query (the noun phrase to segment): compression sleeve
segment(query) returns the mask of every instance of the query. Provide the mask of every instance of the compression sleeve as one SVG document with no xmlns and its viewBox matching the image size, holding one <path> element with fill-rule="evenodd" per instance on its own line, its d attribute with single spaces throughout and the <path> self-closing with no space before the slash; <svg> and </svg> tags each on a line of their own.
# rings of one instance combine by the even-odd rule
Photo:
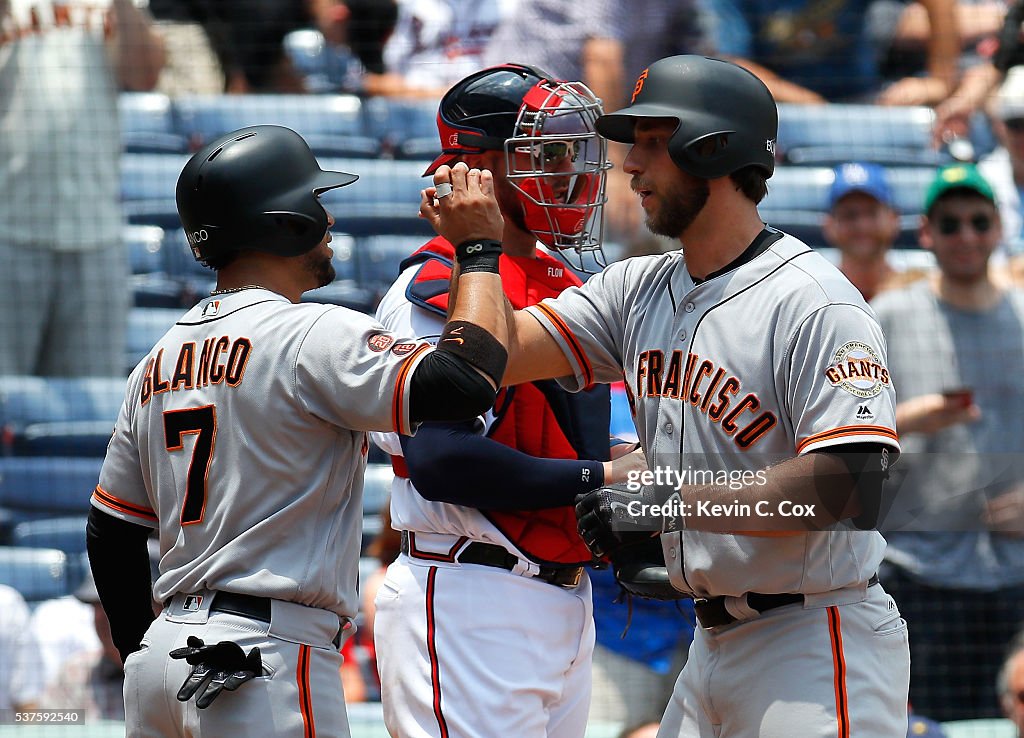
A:
<svg viewBox="0 0 1024 738">
<path fill-rule="evenodd" d="M 152 587 L 147 542 L 151 529 L 116 518 L 94 507 L 89 512 L 86 532 L 88 554 L 97 592 L 110 623 L 112 639 L 123 661 L 133 652 L 139 649 L 143 636 L 154 619 L 152 600 Z"/>
<path fill-rule="evenodd" d="M 545 509 L 573 504 L 575 496 L 602 485 L 604 481 L 602 463 L 598 461 L 540 458 L 531 456 L 474 432 L 472 423 L 453 424 L 424 424 L 414 437 L 403 436 L 400 440 L 411 480 L 419 493 L 428 500 L 468 506 L 480 509 L 511 510 Z"/>
</svg>

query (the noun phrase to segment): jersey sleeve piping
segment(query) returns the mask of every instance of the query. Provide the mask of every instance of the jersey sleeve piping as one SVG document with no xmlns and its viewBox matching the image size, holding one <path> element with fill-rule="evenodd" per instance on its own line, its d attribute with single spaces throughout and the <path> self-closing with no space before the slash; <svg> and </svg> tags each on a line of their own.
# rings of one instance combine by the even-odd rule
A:
<svg viewBox="0 0 1024 738">
<path fill-rule="evenodd" d="M 796 451 L 799 454 L 836 445 L 853 440 L 857 442 L 879 442 L 892 447 L 898 452 L 900 448 L 898 435 L 896 431 L 884 426 L 865 425 L 863 426 L 843 426 L 815 434 L 804 439 L 797 444 Z"/>
<path fill-rule="evenodd" d="M 121 499 L 103 489 L 100 485 L 96 485 L 92 499 L 104 507 L 116 512 L 154 524 L 158 522 L 158 518 L 153 510 Z"/>
<path fill-rule="evenodd" d="M 574 360 L 581 372 L 584 386 L 592 384 L 594 380 L 594 371 L 579 341 L 559 315 L 547 305 L 542 302 L 533 306 L 550 324 L 568 346 Z"/>
<path fill-rule="evenodd" d="M 400 435 L 409 435 L 411 430 L 411 423 L 409 417 L 409 409 L 406 395 L 408 391 L 408 380 L 419 361 L 431 348 L 428 344 L 422 344 L 404 362 L 396 378 L 393 398 L 392 423 L 395 432 Z"/>
</svg>

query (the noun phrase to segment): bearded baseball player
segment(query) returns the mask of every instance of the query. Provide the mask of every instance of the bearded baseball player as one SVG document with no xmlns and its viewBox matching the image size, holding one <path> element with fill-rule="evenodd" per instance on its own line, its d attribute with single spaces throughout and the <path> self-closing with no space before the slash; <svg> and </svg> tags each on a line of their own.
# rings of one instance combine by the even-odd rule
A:
<svg viewBox="0 0 1024 738">
<path fill-rule="evenodd" d="M 375 639 L 386 725 L 394 736 L 498 736 L 583 738 L 589 706 L 594 631 L 590 585 L 583 568 L 593 557 L 576 530 L 574 496 L 609 482 L 625 481 L 628 470 L 647 469 L 639 450 L 609 462 L 609 393 L 604 385 L 570 395 L 551 380 L 502 389 L 492 410 L 469 423 L 424 425 L 415 437 L 374 433 L 374 440 L 392 455 L 396 475 L 391 499 L 392 524 L 402 532 L 402 555 L 390 568 L 376 598 Z M 565 264 L 538 248 L 543 245 L 582 265 L 584 258 L 601 263 L 600 232 L 606 162 L 605 143 L 594 131 L 601 104 L 582 83 L 558 81 L 539 69 L 515 63 L 477 71 L 454 85 L 439 103 L 438 124 L 443 152 L 426 173 L 457 161 L 494 172 L 495 194 L 504 218 L 500 267 L 503 290 L 512 305 L 521 308 L 581 283 Z M 442 236 L 427 243 L 404 262 L 401 275 L 379 305 L 378 317 L 389 330 L 437 343 L 448 307 L 454 246 Z"/>
<path fill-rule="evenodd" d="M 128 736 L 294 736 L 349 736 L 341 682 L 339 647 L 357 611 L 357 575 L 368 430 L 411 433 L 420 421 L 473 418 L 492 405 L 505 362 L 506 327 L 497 264 L 502 226 L 490 174 L 463 166 L 441 168 L 434 177 L 454 193 L 445 201 L 461 206 L 442 232 L 454 243 L 464 282 L 439 348 L 388 330 L 367 316 L 336 306 L 300 303 L 302 294 L 332 281 L 331 217 L 317 200 L 322 192 L 353 183 L 356 175 L 322 170 L 303 139 L 287 127 L 259 126 L 238 130 L 209 144 L 187 162 L 176 185 L 179 214 L 196 259 L 217 271 L 217 289 L 175 324 L 133 371 L 93 498 L 87 533 L 91 568 L 125 668 L 126 723 Z M 145 542 L 154 527 L 159 534 L 159 577 L 151 584 Z M 481 217 L 472 224 L 461 218 L 463 207 Z M 152 599 L 164 605 L 154 621 Z"/>
<path fill-rule="evenodd" d="M 579 531 L 596 555 L 610 555 L 621 585 L 642 595 L 694 597 L 698 623 L 694 643 L 660 727 L 659 737 L 906 736 L 909 663 L 906 624 L 875 576 L 885 542 L 872 527 L 885 502 L 882 492 L 885 470 L 900 450 L 894 423 L 894 388 L 885 366 L 884 335 L 857 290 L 832 266 L 803 243 L 762 223 L 757 207 L 773 169 L 778 110 L 769 91 L 756 77 L 732 63 L 694 55 L 660 59 L 639 75 L 630 106 L 597 119 L 599 134 L 632 145 L 624 164 L 653 232 L 679 238 L 682 250 L 615 263 L 583 285 L 515 313 L 505 384 L 555 377 L 569 390 L 624 377 L 635 402 L 638 432 L 652 470 L 632 485 L 606 486 L 578 498 Z M 423 214 L 443 223 L 448 214 L 428 204 Z"/>
</svg>

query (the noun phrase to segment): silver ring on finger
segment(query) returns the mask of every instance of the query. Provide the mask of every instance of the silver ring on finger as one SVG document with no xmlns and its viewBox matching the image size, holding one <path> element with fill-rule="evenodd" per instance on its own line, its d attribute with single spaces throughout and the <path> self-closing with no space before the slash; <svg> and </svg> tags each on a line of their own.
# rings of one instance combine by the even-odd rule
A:
<svg viewBox="0 0 1024 738">
<path fill-rule="evenodd" d="M 451 183 L 444 182 L 436 185 L 435 190 L 435 197 L 437 200 L 450 195 L 454 192 Z"/>
</svg>

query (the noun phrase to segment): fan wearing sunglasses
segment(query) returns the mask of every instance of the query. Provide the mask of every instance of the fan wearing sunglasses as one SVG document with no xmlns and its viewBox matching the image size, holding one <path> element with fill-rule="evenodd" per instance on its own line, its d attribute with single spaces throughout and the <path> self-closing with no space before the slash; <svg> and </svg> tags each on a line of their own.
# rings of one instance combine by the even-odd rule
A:
<svg viewBox="0 0 1024 738">
<path fill-rule="evenodd" d="M 955 164 L 940 169 L 926 192 L 919 236 L 921 246 L 934 254 L 938 269 L 930 279 L 881 294 L 871 303 L 886 336 L 890 373 L 901 399 L 895 413 L 903 453 L 891 479 L 901 509 L 914 511 L 908 519 L 888 519 L 886 562 L 879 575 L 910 624 L 911 671 L 910 700 L 917 712 L 941 721 L 1000 716 L 1000 708 L 992 689 L 1003 655 L 1024 609 L 1024 417 L 1024 294 L 996 277 L 990 260 L 1002 240 L 1002 226 L 993 188 L 972 164 Z"/>
</svg>

